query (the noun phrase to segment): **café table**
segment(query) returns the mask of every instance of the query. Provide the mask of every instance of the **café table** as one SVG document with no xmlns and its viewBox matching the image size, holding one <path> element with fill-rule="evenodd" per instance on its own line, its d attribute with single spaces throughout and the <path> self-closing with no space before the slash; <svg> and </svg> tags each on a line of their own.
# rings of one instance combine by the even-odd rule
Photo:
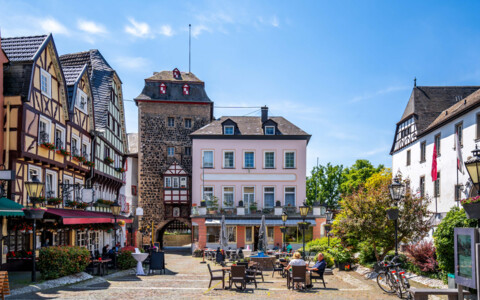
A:
<svg viewBox="0 0 480 300">
<path fill-rule="evenodd" d="M 107 264 L 113 260 L 111 259 L 104 259 L 100 258 L 98 259 L 92 259 L 91 261 L 95 267 L 96 264 L 97 268 L 97 273 L 99 276 L 103 276 L 106 272 L 108 275 Z"/>
<path fill-rule="evenodd" d="M 147 253 L 132 253 L 133 258 L 137 261 L 137 266 L 136 275 L 145 275 L 144 270 L 142 264 L 143 261 L 147 258 L 149 254 Z"/>
</svg>

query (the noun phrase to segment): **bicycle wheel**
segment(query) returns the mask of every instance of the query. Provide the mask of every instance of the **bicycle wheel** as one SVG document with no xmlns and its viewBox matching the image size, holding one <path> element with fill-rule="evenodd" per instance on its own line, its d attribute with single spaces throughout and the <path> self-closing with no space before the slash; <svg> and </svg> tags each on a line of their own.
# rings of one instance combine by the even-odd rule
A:
<svg viewBox="0 0 480 300">
<path fill-rule="evenodd" d="M 392 274 L 390 274 L 383 271 L 379 272 L 376 279 L 377 281 L 378 286 L 385 292 L 387 293 L 391 293 L 395 292 L 395 290 L 392 285 L 391 276 L 391 275 Z"/>
<path fill-rule="evenodd" d="M 401 276 L 396 273 L 392 275 L 394 284 L 394 288 L 397 296 L 401 299 L 402 299 L 404 294 L 403 283 Z"/>
</svg>

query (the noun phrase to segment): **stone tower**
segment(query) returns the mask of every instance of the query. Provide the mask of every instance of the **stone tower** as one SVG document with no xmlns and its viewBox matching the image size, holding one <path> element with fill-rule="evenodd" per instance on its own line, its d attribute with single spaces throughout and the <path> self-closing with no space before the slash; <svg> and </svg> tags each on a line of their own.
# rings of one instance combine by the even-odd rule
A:
<svg viewBox="0 0 480 300">
<path fill-rule="evenodd" d="M 206 94 L 204 81 L 199 80 L 193 73 L 185 73 L 175 69 L 171 71 L 156 72 L 150 77 L 145 79 L 145 85 L 142 92 L 135 100 L 138 107 L 139 121 L 138 181 L 139 187 L 138 207 L 142 207 L 144 212 L 142 225 L 154 225 L 154 241 L 160 243 L 163 247 L 163 233 L 169 226 L 187 226 L 191 228 L 190 214 L 191 200 L 192 144 L 189 134 L 211 122 L 213 117 L 213 103 Z M 143 243 L 147 244 L 151 242 L 149 233 L 144 235 Z"/>
</svg>

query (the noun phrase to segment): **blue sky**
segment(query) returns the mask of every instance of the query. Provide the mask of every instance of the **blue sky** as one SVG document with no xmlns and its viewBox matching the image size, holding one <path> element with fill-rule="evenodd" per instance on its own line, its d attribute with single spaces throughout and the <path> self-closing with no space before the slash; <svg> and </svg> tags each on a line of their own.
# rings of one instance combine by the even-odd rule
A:
<svg viewBox="0 0 480 300">
<path fill-rule="evenodd" d="M 331 163 L 349 166 L 358 158 L 367 158 L 375 164 L 391 165 L 390 149 L 395 127 L 409 98 L 415 76 L 419 85 L 480 85 L 480 1 L 201 1 L 45 1 L 0 1 L 0 28 L 3 37 L 38 34 L 52 32 L 60 54 L 98 48 L 122 78 L 125 99 L 133 99 L 141 92 L 144 78 L 149 77 L 154 71 L 171 70 L 176 67 L 183 71 L 188 70 L 188 24 L 192 23 L 192 72 L 205 82 L 208 95 L 218 106 L 269 106 L 271 115 L 282 115 L 312 135 L 308 148 L 308 169 L 315 165 L 317 156 L 321 164 Z M 133 102 L 125 101 L 127 132 L 137 132 L 137 109 Z M 249 114 L 257 109 L 216 109 L 215 116 Z"/>
</svg>

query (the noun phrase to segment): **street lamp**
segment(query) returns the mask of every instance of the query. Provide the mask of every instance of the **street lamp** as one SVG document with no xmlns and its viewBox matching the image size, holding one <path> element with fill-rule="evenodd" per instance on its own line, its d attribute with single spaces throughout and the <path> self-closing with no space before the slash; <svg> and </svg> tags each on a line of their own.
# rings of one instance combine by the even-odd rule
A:
<svg viewBox="0 0 480 300">
<path fill-rule="evenodd" d="M 112 213 L 114 217 L 115 223 L 115 227 L 117 226 L 117 216 L 120 215 L 121 207 L 118 203 L 118 202 L 116 199 L 115 202 L 110 206 Z M 115 228 L 115 233 L 114 237 L 115 241 L 115 248 L 117 244 L 117 238 L 116 231 L 117 229 Z"/>
<path fill-rule="evenodd" d="M 389 185 L 390 196 L 395 203 L 396 207 L 399 200 L 400 201 L 404 195 L 405 193 L 405 185 L 401 183 L 399 178 L 395 177 L 392 184 Z M 395 223 L 395 256 L 399 255 L 398 254 L 398 239 L 397 241 L 398 235 L 398 208 L 395 209 L 397 209 L 397 213 L 392 215 L 394 216 L 390 219 L 393 219 Z"/>
<path fill-rule="evenodd" d="M 477 191 L 477 195 L 480 195 L 480 150 L 477 145 L 476 145 L 474 150 L 472 151 L 473 157 L 465 162 L 465 166 L 474 186 L 475 187 Z"/>
<path fill-rule="evenodd" d="M 44 184 L 40 182 L 37 176 L 33 175 L 31 181 L 25 182 L 25 188 L 29 197 L 32 206 L 28 207 L 23 210 L 26 218 L 33 220 L 33 246 L 32 257 L 33 261 L 32 266 L 32 274 L 31 276 L 32 282 L 36 282 L 36 219 L 42 219 L 45 212 L 46 211 L 38 207 L 38 200 L 42 193 L 43 192 Z"/>
<path fill-rule="evenodd" d="M 309 208 L 304 201 L 303 206 L 299 207 L 300 211 L 300 215 L 302 216 L 303 222 L 302 227 L 301 225 L 302 232 L 303 250 L 303 256 L 305 259 L 305 229 L 308 228 L 308 224 L 305 222 L 307 214 L 308 214 Z"/>
<path fill-rule="evenodd" d="M 328 219 L 327 222 L 324 226 L 324 228 L 327 234 L 328 243 L 328 247 L 330 247 L 330 238 L 331 224 L 328 223 Z"/>
<path fill-rule="evenodd" d="M 288 216 L 286 212 L 284 211 L 281 216 L 281 217 L 283 224 L 282 232 L 283 234 L 283 241 L 282 250 L 285 251 L 285 244 L 286 228 L 286 222 L 288 218 Z"/>
</svg>

